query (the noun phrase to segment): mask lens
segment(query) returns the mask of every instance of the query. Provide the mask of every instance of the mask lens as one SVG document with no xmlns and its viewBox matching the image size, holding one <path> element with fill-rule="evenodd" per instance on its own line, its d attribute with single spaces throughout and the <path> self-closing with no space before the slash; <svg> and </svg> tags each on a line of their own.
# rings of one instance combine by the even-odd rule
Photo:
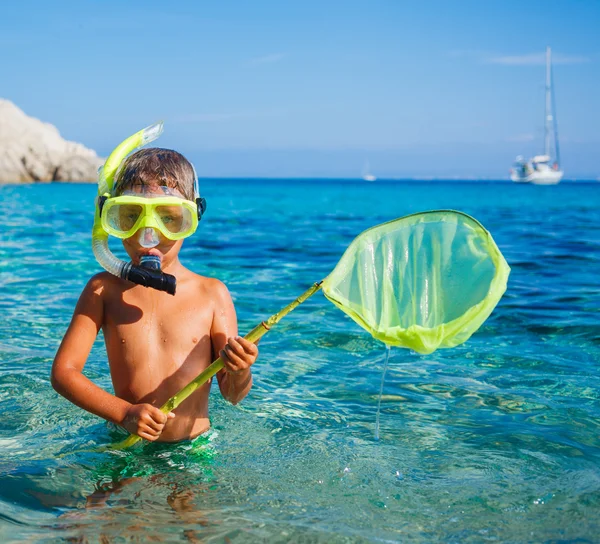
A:
<svg viewBox="0 0 600 544">
<path fill-rule="evenodd" d="M 107 222 L 111 228 L 117 231 L 125 233 L 131 230 L 138 220 L 142 213 L 142 208 L 140 205 L 132 204 L 122 204 L 113 206 L 108 210 L 107 217 Z"/>
<path fill-rule="evenodd" d="M 166 230 L 174 234 L 184 233 L 190 229 L 192 225 L 192 214 L 190 210 L 184 206 L 172 205 L 162 205 L 156 207 L 156 215 Z"/>
</svg>

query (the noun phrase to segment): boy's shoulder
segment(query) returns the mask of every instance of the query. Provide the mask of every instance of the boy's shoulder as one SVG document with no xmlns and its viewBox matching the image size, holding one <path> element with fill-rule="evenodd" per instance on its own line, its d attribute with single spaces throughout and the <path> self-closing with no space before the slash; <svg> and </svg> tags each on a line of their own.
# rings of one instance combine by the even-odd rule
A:
<svg viewBox="0 0 600 544">
<path fill-rule="evenodd" d="M 89 279 L 85 288 L 87 290 L 91 290 L 97 294 L 101 294 L 108 288 L 114 288 L 125 284 L 124 280 L 121 279 L 108 272 L 104 271 L 98 273 L 94 275 Z"/>
<path fill-rule="evenodd" d="M 186 287 L 199 291 L 212 297 L 230 296 L 226 285 L 220 280 L 216 278 L 204 276 L 198 274 L 187 270 L 184 280 Z"/>
<path fill-rule="evenodd" d="M 104 271 L 96 274 L 90 277 L 84 289 L 82 294 L 90 296 L 94 295 L 104 300 L 115 296 L 119 297 L 123 295 L 124 292 L 133 287 L 135 287 L 135 285 L 108 272 Z"/>
</svg>

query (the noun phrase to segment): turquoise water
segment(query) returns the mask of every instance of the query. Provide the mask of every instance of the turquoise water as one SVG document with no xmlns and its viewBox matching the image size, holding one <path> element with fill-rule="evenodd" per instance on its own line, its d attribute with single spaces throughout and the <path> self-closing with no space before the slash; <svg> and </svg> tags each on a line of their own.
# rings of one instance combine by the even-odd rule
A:
<svg viewBox="0 0 600 544">
<path fill-rule="evenodd" d="M 296 310 L 261 342 L 253 391 L 240 406 L 229 406 L 213 391 L 211 409 L 214 430 L 202 443 L 116 454 L 79 453 L 60 457 L 61 453 L 114 440 L 114 431 L 58 396 L 49 385 L 49 368 L 78 296 L 89 276 L 99 270 L 89 249 L 94 189 L 92 185 L 0 186 L 0 541 L 54 542 L 83 536 L 92 542 L 110 541 L 297 542 L 595 542 L 600 528 L 600 184 L 563 184 L 556 187 L 517 186 L 504 183 L 388 183 L 206 180 L 201 184 L 209 206 L 197 235 L 185 242 L 181 260 L 197 272 L 224 280 L 234 297 L 243 332 L 287 303 L 330 271 L 347 245 L 362 229 L 399 216 L 432 208 L 456 208 L 473 215 L 490 230 L 512 268 L 508 291 L 491 318 L 466 345 L 424 356 L 393 348 L 383 391 L 380 440 L 373 439 L 384 348 L 318 294 Z M 109 389 L 110 380 L 100 337 L 87 363 L 86 375 Z"/>
</svg>

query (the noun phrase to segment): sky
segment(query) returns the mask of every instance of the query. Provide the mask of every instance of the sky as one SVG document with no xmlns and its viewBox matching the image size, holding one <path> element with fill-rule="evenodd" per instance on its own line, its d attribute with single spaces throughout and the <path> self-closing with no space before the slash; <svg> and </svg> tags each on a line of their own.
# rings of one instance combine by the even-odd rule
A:
<svg viewBox="0 0 600 544">
<path fill-rule="evenodd" d="M 543 150 L 545 47 L 552 46 L 558 130 L 565 178 L 600 178 L 600 0 L 453 0 L 301 0 L 141 1 L 91 0 L 2 2 L 0 8 L 0 97 L 11 100 L 28 114 L 55 125 L 66 139 L 78 141 L 105 157 L 126 136 L 162 118 L 166 131 L 156 145 L 177 149 L 194 162 L 200 177 L 360 177 L 367 161 L 371 172 L 381 178 L 425 177 L 506 179 L 515 155 L 533 156 Z"/>
</svg>

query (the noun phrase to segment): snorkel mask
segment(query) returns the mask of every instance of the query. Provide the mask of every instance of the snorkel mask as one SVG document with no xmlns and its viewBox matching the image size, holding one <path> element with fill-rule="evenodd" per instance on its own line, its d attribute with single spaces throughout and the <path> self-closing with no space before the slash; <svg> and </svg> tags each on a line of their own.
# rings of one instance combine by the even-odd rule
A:
<svg viewBox="0 0 600 544">
<path fill-rule="evenodd" d="M 159 242 L 158 233 L 171 240 L 178 240 L 193 234 L 206 207 L 205 199 L 199 196 L 198 179 L 194 169 L 194 203 L 176 195 L 166 187 L 160 187 L 161 193 L 143 193 L 129 192 L 117 197 L 112 195 L 115 175 L 123 161 L 129 154 L 159 137 L 164 128 L 161 122 L 144 129 L 129 137 L 115 148 L 98 172 L 98 192 L 92 236 L 92 246 L 95 257 L 101 266 L 111 274 L 134 283 L 159 290 L 174 295 L 176 288 L 176 278 L 172 275 L 162 272 L 160 258 L 154 255 L 142 256 L 139 266 L 121 260 L 114 256 L 108 247 L 108 234 L 122 239 L 129 238 L 139 231 L 139 244 L 146 248 L 155 247 Z"/>
</svg>

